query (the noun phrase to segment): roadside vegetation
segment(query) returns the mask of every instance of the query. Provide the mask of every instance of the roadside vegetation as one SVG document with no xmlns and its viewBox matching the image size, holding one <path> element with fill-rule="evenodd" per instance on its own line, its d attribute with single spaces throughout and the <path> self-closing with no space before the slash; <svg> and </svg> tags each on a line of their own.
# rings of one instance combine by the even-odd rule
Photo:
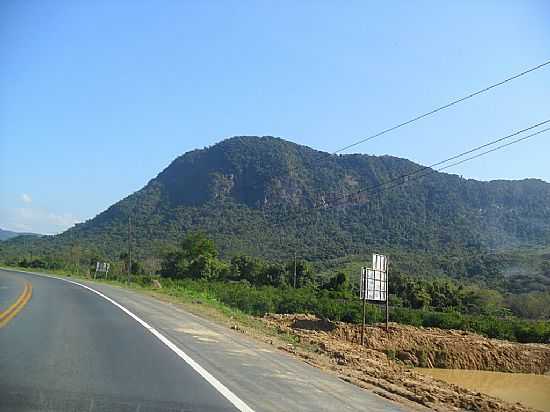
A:
<svg viewBox="0 0 550 412">
<path fill-rule="evenodd" d="M 154 274 L 147 274 L 142 264 L 132 261 L 132 281 L 147 289 L 159 281 L 166 294 L 188 294 L 205 297 L 209 302 L 217 302 L 251 315 L 262 316 L 267 313 L 307 313 L 332 320 L 353 323 L 361 323 L 362 311 L 356 284 L 350 276 L 349 268 L 344 267 L 320 274 L 311 263 L 301 260 L 296 260 L 296 276 L 294 276 L 294 261 L 286 262 L 269 261 L 245 255 L 236 255 L 228 260 L 221 259 L 213 241 L 200 232 L 189 233 L 179 247 L 165 248 Z M 489 337 L 521 342 L 550 343 L 550 292 L 534 292 L 519 294 L 509 294 L 471 282 L 461 281 L 442 276 L 428 278 L 411 276 L 393 269 L 390 286 L 390 321 L 416 326 L 473 331 Z M 98 257 L 91 257 L 85 266 L 77 268 L 74 261 L 54 261 L 44 256 L 3 262 L 8 265 L 34 269 L 49 269 L 69 273 L 92 274 Z M 113 265 L 110 279 L 119 282 L 127 281 L 127 255 L 122 255 L 119 263 Z M 385 316 L 379 306 L 368 305 L 366 319 L 368 323 L 382 322 Z"/>
</svg>

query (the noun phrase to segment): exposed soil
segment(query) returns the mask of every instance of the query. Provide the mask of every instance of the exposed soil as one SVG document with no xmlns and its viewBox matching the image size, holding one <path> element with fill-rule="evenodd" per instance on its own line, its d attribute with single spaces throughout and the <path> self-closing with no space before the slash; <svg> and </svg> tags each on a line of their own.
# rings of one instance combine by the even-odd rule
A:
<svg viewBox="0 0 550 412">
<path fill-rule="evenodd" d="M 490 339 L 468 332 L 430 328 L 419 328 L 391 323 L 388 333 L 383 326 L 368 326 L 365 330 L 365 346 L 360 345 L 360 326 L 323 320 L 307 315 L 267 315 L 263 320 L 283 333 L 290 333 L 298 337 L 301 343 L 318 349 L 310 352 L 297 346 L 287 345 L 280 348 L 302 358 L 312 365 L 334 371 L 342 378 L 360 386 L 372 389 L 380 395 L 396 400 L 404 398 L 434 410 L 511 411 L 527 411 L 531 409 L 518 404 L 511 404 L 484 394 L 471 391 L 416 372 L 410 366 L 420 366 L 488 370 L 509 372 L 550 373 L 550 345 L 521 344 Z"/>
<path fill-rule="evenodd" d="M 483 337 L 477 334 L 458 330 L 444 330 L 436 328 L 419 328 L 405 325 L 391 324 L 387 333 L 385 328 L 368 326 L 365 329 L 365 347 L 386 353 L 390 358 L 394 358 L 410 366 L 497 371 L 506 372 L 543 374 L 550 371 L 550 345 L 522 344 Z M 361 326 L 315 319 L 282 319 L 278 321 L 295 330 L 323 331 L 340 340 L 353 343 L 360 343 Z"/>
</svg>

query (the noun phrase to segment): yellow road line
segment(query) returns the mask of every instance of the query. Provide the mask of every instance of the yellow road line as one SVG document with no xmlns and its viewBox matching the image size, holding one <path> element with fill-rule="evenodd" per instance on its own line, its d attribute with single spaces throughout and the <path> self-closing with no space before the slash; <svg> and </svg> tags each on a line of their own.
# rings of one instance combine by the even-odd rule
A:
<svg viewBox="0 0 550 412">
<path fill-rule="evenodd" d="M 29 285 L 29 283 L 25 281 L 23 291 L 18 297 L 16 301 L 5 310 L 4 311 L 0 311 L 0 320 L 20 304 L 21 300 L 24 298 L 27 293 Z"/>
<path fill-rule="evenodd" d="M 0 328 L 6 326 L 9 322 L 12 319 L 20 312 L 32 297 L 32 285 L 26 281 L 24 289 L 22 293 L 14 303 L 4 311 L 0 312 Z"/>
</svg>

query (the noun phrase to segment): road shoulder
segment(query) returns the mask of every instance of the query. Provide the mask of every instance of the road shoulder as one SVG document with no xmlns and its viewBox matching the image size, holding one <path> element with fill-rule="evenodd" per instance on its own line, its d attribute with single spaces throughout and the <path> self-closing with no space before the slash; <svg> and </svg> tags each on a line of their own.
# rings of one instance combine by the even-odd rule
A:
<svg viewBox="0 0 550 412">
<path fill-rule="evenodd" d="M 181 297 L 176 297 L 146 289 L 132 289 L 102 282 L 71 278 L 106 295 L 138 316 L 165 336 L 255 410 L 269 411 L 292 410 L 351 411 L 362 410 L 381 411 L 426 410 L 417 404 L 403 399 L 399 403 L 385 398 L 369 390 L 361 388 L 341 379 L 337 374 L 321 370 L 292 355 L 288 349 L 296 344 L 292 336 L 281 335 L 267 328 L 264 323 L 247 315 L 242 319 L 238 316 L 232 317 L 212 305 L 181 301 Z M 307 348 L 307 342 L 300 342 L 301 348 Z"/>
</svg>

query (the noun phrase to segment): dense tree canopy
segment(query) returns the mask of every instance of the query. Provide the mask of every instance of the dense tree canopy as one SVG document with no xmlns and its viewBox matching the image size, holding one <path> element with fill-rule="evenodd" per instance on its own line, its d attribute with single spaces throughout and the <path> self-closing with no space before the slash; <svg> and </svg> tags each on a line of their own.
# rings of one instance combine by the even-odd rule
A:
<svg viewBox="0 0 550 412">
<path fill-rule="evenodd" d="M 509 311 L 525 317 L 548 318 L 548 296 L 550 283 L 550 184 L 537 180 L 482 182 L 442 173 L 435 173 L 405 182 L 400 176 L 419 170 L 420 166 L 407 160 L 389 156 L 333 155 L 271 137 L 235 137 L 205 149 L 192 151 L 181 156 L 142 189 L 115 204 L 94 218 L 55 236 L 20 236 L 0 243 L 0 260 L 5 263 L 38 268 L 66 268 L 81 273 L 91 270 L 97 260 L 113 262 L 113 271 L 123 273 L 127 270 L 128 215 L 133 217 L 132 275 L 160 275 L 172 279 L 244 284 L 248 287 L 285 290 L 294 286 L 294 253 L 298 254 L 296 265 L 296 285 L 298 290 L 311 290 L 338 314 L 334 300 L 355 299 L 359 269 L 373 252 L 382 251 L 392 257 L 392 301 L 396 306 L 412 310 L 456 311 L 466 314 L 507 316 Z M 396 180 L 405 183 L 391 190 L 355 194 L 358 189 L 372 187 Z M 300 291 L 292 299 L 301 299 Z"/>
<path fill-rule="evenodd" d="M 203 150 L 191 151 L 181 156 L 142 189 L 115 204 L 94 218 L 59 235 L 33 239 L 13 239 L 0 247 L 0 257 L 15 251 L 32 249 L 53 251 L 69 247 L 76 242 L 97 247 L 104 254 L 114 257 L 126 248 L 128 215 L 132 216 L 136 252 L 140 257 L 151 256 L 158 242 L 179 243 L 190 229 L 202 231 L 215 241 L 223 257 L 241 253 L 266 258 L 288 258 L 296 248 L 308 260 L 333 259 L 351 254 L 366 253 L 375 248 L 391 248 L 409 251 L 444 253 L 467 250 L 472 252 L 498 248 L 550 244 L 550 184 L 537 180 L 480 182 L 442 173 L 433 173 L 416 180 L 412 179 L 393 189 L 353 194 L 360 188 L 377 187 L 385 182 L 399 180 L 400 176 L 419 170 L 420 166 L 407 160 L 388 156 L 348 155 L 332 155 L 272 137 L 235 137 Z M 475 266 L 484 262 L 470 261 L 468 268 L 455 268 L 463 273 L 466 269 L 474 276 L 487 268 Z"/>
</svg>

